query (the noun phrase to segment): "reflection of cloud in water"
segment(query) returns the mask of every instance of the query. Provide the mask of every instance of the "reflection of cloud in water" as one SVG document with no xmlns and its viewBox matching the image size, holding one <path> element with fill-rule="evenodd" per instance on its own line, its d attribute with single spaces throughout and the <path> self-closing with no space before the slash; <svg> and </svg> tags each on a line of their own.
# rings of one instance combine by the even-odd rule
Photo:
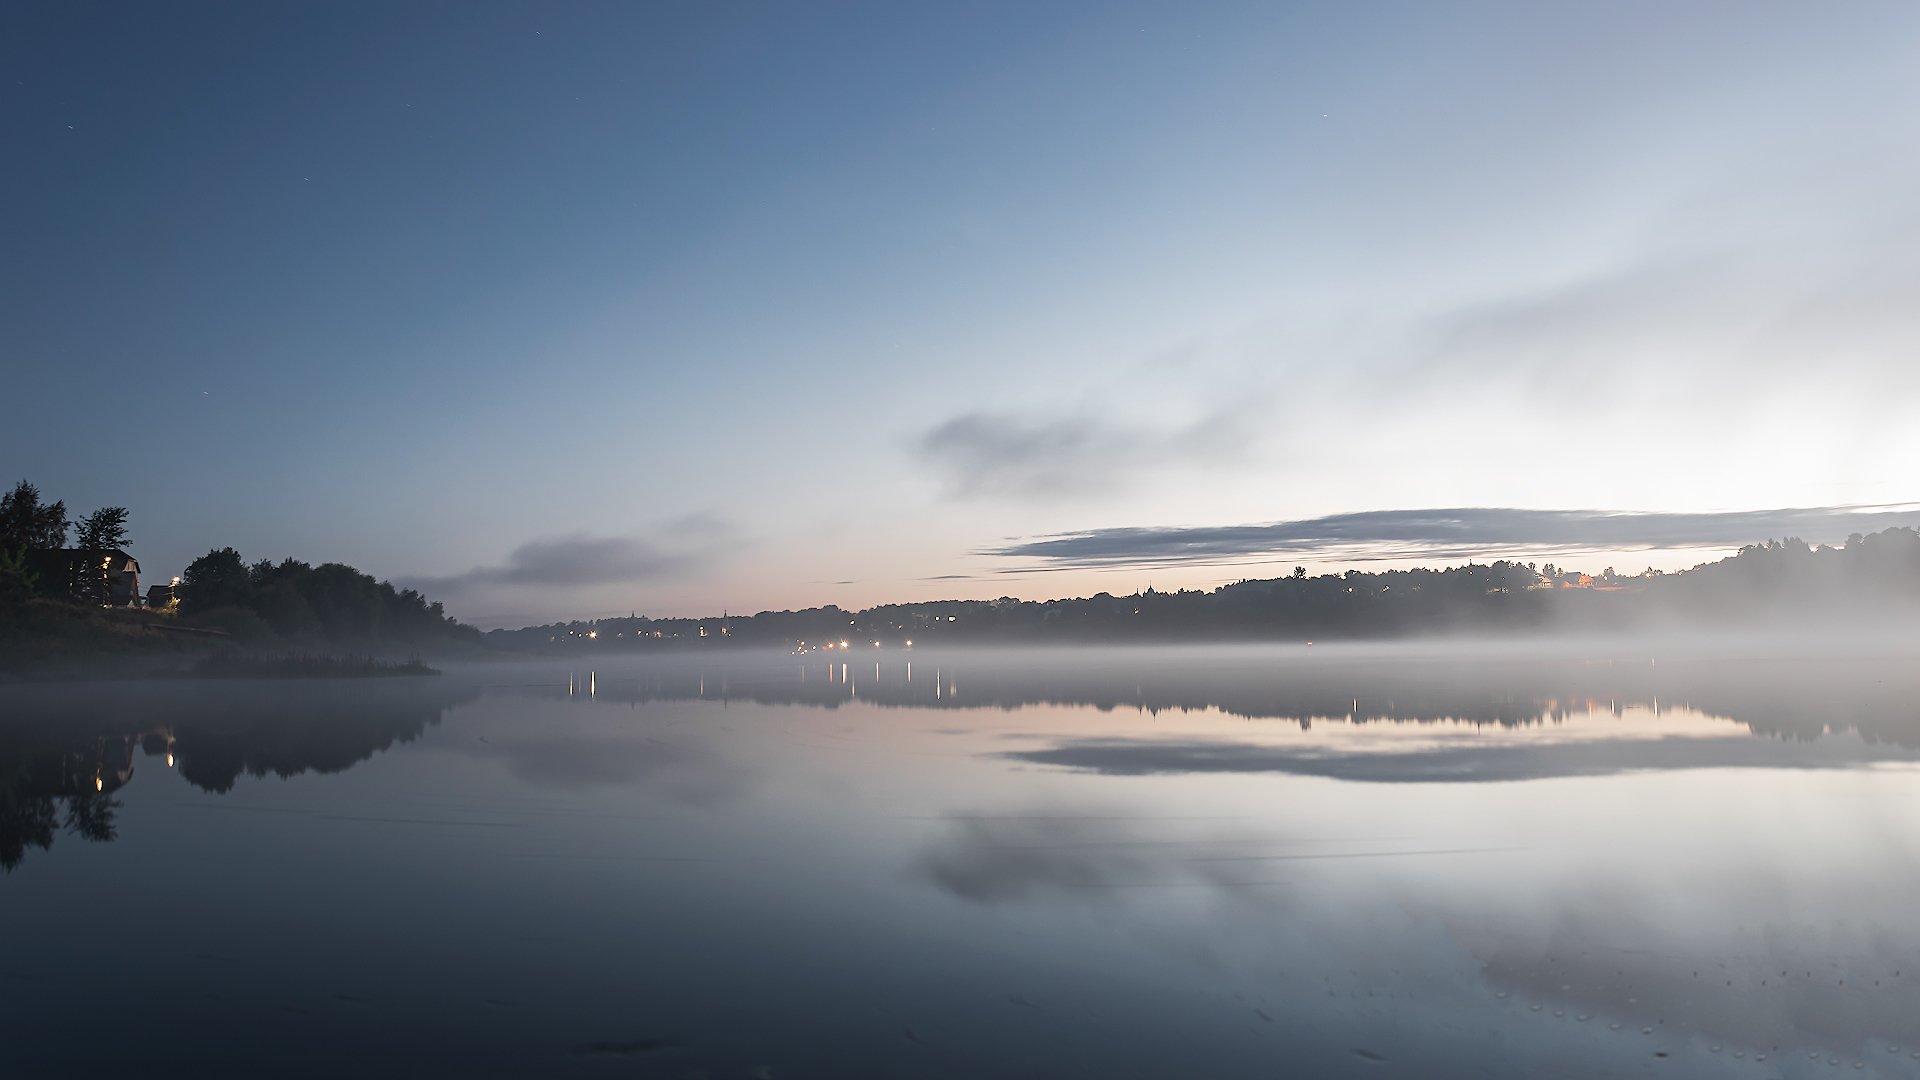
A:
<svg viewBox="0 0 1920 1080">
<path fill-rule="evenodd" d="M 1819 1057 L 1907 1065 L 1920 1007 L 1920 956 L 1907 929 L 1852 921 L 1813 926 L 1796 919 L 1676 935 L 1655 921 L 1631 919 L 1614 903 L 1615 897 L 1570 904 L 1554 913 L 1552 925 L 1532 933 L 1505 919 L 1499 926 L 1479 926 L 1472 917 L 1455 921 L 1456 932 L 1482 962 L 1488 983 L 1507 996 L 1510 1010 L 1566 1021 L 1587 1014 L 1663 1048 L 1689 1038 L 1748 1055 Z M 1896 1059 L 1887 1050 L 1902 1047 Z"/>
<path fill-rule="evenodd" d="M 946 835 L 922 848 L 914 863 L 916 871 L 945 892 L 983 905 L 1037 899 L 1049 894 L 1094 903 L 1136 891 L 1269 889 L 1290 884 L 1284 877 L 1299 864 L 1464 855 L 1492 849 L 1431 849 L 1377 837 L 1312 839 L 1251 835 L 1221 830 L 1224 818 L 1193 832 L 1194 819 L 1160 819 L 1131 816 L 1081 816 L 1039 813 L 1028 816 L 951 816 L 945 819 Z"/>
<path fill-rule="evenodd" d="M 1742 735 L 1717 738 L 1597 739 L 1588 742 L 1504 743 L 1423 747 L 1413 750 L 1336 750 L 1320 744 L 1278 745 L 1221 741 L 1088 738 L 1063 740 L 1048 748 L 1003 753 L 1009 759 L 1115 775 L 1198 773 L 1283 773 L 1368 782 L 1479 782 L 1604 775 L 1635 771 L 1733 767 L 1836 768 L 1879 762 L 1920 761 L 1920 752 L 1895 745 L 1870 743 L 1853 734 L 1837 734 L 1809 743 Z"/>
<path fill-rule="evenodd" d="M 1421 840 L 1258 836 L 1227 823 L 1073 813 L 1055 807 L 1024 816 L 950 815 L 912 863 L 916 873 L 939 890 L 966 902 L 993 907 L 1064 905 L 1113 913 L 1129 901 L 1153 897 L 1151 930 L 1132 923 L 1134 943 L 1199 965 L 1223 977 L 1265 987 L 1279 1014 L 1331 997 L 1365 1013 L 1395 1000 L 1423 1002 L 1419 1012 L 1464 1023 L 1484 1024 L 1491 1008 L 1510 1038 L 1531 1032 L 1560 1054 L 1567 1039 L 1602 1053 L 1596 1060 L 1570 1059 L 1540 1075 L 1612 1075 L 1617 1053 L 1698 1066 L 1719 1048 L 1727 1061 L 1819 1054 L 1822 1069 L 1829 1059 L 1909 1066 L 1920 1047 L 1920 951 L 1898 908 L 1848 903 L 1852 918 L 1815 917 L 1766 875 L 1714 882 L 1601 880 L 1564 863 L 1573 876 L 1544 891 L 1527 861 L 1467 862 L 1478 851 L 1506 851 L 1494 860 L 1526 860 L 1516 849 L 1424 850 Z M 1166 921 L 1163 899 L 1192 896 L 1191 921 Z M 1432 879 L 1432 858 L 1456 869 Z M 1831 915 L 1831 902 L 1810 909 Z"/>
<path fill-rule="evenodd" d="M 512 775 L 535 787 L 574 790 L 598 786 L 622 786 L 640 783 L 661 789 L 678 801 L 705 807 L 740 796 L 751 783 L 751 771 L 690 740 L 665 741 L 639 734 L 565 735 L 530 738 L 490 738 L 489 742 L 467 744 L 467 753 L 503 761 Z"/>
<path fill-rule="evenodd" d="M 1121 882 L 1169 881 L 1171 866 L 1163 843 L 1158 853 L 1146 845 L 1152 844 L 1118 821 L 1067 817 L 1002 818 L 958 817 L 948 820 L 949 835 L 921 851 L 917 868 L 940 888 L 965 900 L 986 903 L 1025 899 L 1043 891 L 1106 888 Z"/>
</svg>

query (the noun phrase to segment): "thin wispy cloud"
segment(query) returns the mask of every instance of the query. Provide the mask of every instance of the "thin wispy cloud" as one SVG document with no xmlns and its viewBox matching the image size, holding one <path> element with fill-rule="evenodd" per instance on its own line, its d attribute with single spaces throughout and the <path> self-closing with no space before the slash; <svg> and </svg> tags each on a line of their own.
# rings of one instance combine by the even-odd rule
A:
<svg viewBox="0 0 1920 1080">
<path fill-rule="evenodd" d="M 972 412 L 949 419 L 921 435 L 914 447 L 917 455 L 943 475 L 953 496 L 1026 499 L 1101 494 L 1121 489 L 1145 470 L 1217 461 L 1240 451 L 1245 441 L 1238 424 L 1226 415 L 1210 416 L 1194 424 L 1168 431 L 1131 426 L 1089 415 L 1042 418 L 1009 413 Z"/>
<path fill-rule="evenodd" d="M 652 542 L 635 538 L 595 538 L 585 535 L 527 543 L 514 550 L 502 565 L 476 567 L 462 574 L 423 580 L 438 592 L 453 593 L 472 586 L 497 585 L 544 587 L 569 587 L 642 581 L 662 577 L 686 568 L 691 562 L 688 556 L 667 552 Z"/>
<path fill-rule="evenodd" d="M 412 579 L 404 583 L 435 595 L 457 595 L 485 587 L 514 587 L 562 589 L 653 581 L 679 576 L 698 568 L 700 555 L 640 537 L 597 537 L 582 534 L 526 543 L 513 550 L 501 564 L 475 567 L 458 575 Z"/>
<path fill-rule="evenodd" d="M 1519 378 L 1538 389 L 1562 393 L 1604 370 L 1612 379 L 1655 378 L 1670 392 L 1677 386 L 1706 382 L 1718 399 L 1741 399 L 1778 390 L 1774 376 L 1821 364 L 1829 385 L 1845 376 L 1877 378 L 1888 391 L 1910 392 L 1913 383 L 1906 358 L 1920 339 L 1920 319 L 1904 300 L 1920 280 L 1920 271 L 1907 253 L 1916 232 L 1910 222 L 1883 224 L 1879 235 L 1851 238 L 1845 262 L 1824 252 L 1796 250 L 1794 260 L 1742 247 L 1693 256 L 1654 256 L 1614 271 L 1536 293 L 1523 293 L 1460 309 L 1431 325 L 1427 344 L 1408 350 L 1398 372 L 1425 385 L 1461 377 Z"/>
<path fill-rule="evenodd" d="M 1167 566 L 1254 560 L 1266 556 L 1342 556 L 1354 559 L 1473 558 L 1529 552 L 1549 555 L 1563 551 L 1680 549 L 1743 545 L 1793 535 L 1814 543 L 1842 541 L 1847 535 L 1920 524 L 1920 509 L 1904 504 L 1897 506 L 1841 506 L 1712 513 L 1670 513 L 1492 508 L 1374 511 L 1268 524 L 1177 528 L 1121 527 L 1042 537 L 988 550 L 986 554 L 1026 560 L 1045 569 Z"/>
</svg>

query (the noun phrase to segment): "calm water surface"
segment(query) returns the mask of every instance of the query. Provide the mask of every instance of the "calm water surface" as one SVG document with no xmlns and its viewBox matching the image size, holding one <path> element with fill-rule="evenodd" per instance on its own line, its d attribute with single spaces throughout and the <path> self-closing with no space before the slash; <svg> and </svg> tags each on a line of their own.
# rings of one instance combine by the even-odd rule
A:
<svg viewBox="0 0 1920 1080">
<path fill-rule="evenodd" d="M 438 680 L 159 682 L 0 688 L 1 1000 L 9 1075 L 926 1076 L 1920 1076 L 1920 666 L 1908 661 L 1627 655 L 1494 658 L 1463 653 L 1250 648 L 1001 653 L 691 656 L 457 667 Z"/>
</svg>

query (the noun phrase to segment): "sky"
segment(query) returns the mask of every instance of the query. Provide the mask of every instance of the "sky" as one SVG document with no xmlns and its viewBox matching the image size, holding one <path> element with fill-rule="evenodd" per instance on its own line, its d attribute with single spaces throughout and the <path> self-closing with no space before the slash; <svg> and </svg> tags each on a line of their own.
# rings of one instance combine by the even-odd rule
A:
<svg viewBox="0 0 1920 1080">
<path fill-rule="evenodd" d="M 1778 535 L 1839 544 L 1849 532 L 1919 522 L 1920 8 L 1898 4 L 1640 3 L 466 4 L 8 5 L 0 16 L 0 221 L 1 468 L 80 512 L 123 505 L 149 581 L 223 546 L 252 559 L 341 561 L 427 593 L 483 628 L 580 618 L 1205 587 L 1246 577 L 1510 557 L 1675 570 Z"/>
</svg>

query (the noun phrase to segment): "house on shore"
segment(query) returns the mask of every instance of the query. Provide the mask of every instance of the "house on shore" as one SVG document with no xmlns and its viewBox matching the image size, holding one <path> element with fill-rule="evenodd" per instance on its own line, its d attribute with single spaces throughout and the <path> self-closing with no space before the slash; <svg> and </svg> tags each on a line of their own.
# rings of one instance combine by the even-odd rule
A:
<svg viewBox="0 0 1920 1080">
<path fill-rule="evenodd" d="M 95 603 L 111 607 L 133 607 L 139 605 L 138 562 L 124 550 L 49 549 L 29 553 L 30 565 L 39 578 L 39 589 L 43 594 L 80 603 Z M 104 578 L 105 596 L 100 595 Z"/>
</svg>

